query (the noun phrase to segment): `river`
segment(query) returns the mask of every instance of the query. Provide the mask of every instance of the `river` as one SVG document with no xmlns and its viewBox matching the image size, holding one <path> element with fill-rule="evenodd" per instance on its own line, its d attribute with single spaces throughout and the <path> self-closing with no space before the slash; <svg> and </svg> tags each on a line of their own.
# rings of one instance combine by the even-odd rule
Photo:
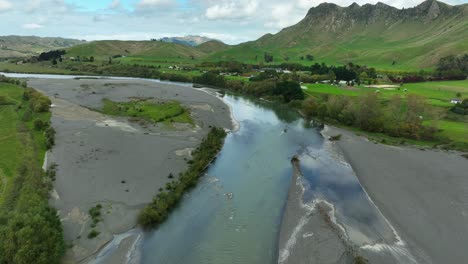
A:
<svg viewBox="0 0 468 264">
<path fill-rule="evenodd" d="M 331 142 L 323 138 L 319 129 L 312 126 L 291 109 L 277 104 L 228 94 L 221 99 L 231 108 L 233 116 L 240 128 L 228 134 L 223 148 L 215 162 L 211 165 L 197 187 L 185 195 L 181 204 L 158 229 L 147 233 L 138 245 L 139 251 L 138 261 L 144 264 L 157 263 L 186 264 L 240 264 L 277 263 L 280 253 L 287 253 L 295 247 L 294 243 L 290 243 L 288 248 L 279 248 L 278 239 L 293 172 L 290 159 L 295 155 L 299 156 L 303 176 L 300 180 L 300 186 L 304 191 L 301 198 L 302 208 L 309 208 L 303 212 L 304 219 L 308 222 L 308 216 L 315 208 L 317 201 L 322 201 L 332 208 L 330 217 L 349 243 L 361 249 L 373 250 L 384 242 L 399 244 L 397 235 L 364 191 L 350 166 L 332 146 Z M 5 74 L 11 77 L 69 78 L 74 76 L 27 75 Z M 300 230 L 305 223 L 298 223 L 297 232 L 291 234 L 291 241 L 296 241 L 295 235 L 307 238 L 308 230 Z"/>
</svg>

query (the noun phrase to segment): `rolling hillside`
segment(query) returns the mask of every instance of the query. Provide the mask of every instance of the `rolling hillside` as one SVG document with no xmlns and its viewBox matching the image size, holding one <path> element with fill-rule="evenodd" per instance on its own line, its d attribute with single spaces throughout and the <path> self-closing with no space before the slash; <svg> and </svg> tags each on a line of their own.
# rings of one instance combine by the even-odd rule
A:
<svg viewBox="0 0 468 264">
<path fill-rule="evenodd" d="M 96 58 L 105 58 L 118 55 L 129 57 L 156 57 L 162 59 L 169 59 L 173 58 L 188 59 L 192 56 L 196 58 L 207 56 L 205 55 L 207 54 L 195 48 L 184 45 L 172 43 L 168 43 L 157 41 L 113 41 L 97 41 L 81 45 L 75 46 L 67 50 L 67 56 L 84 56 L 88 57 L 93 56 Z"/>
<path fill-rule="evenodd" d="M 76 45 L 84 43 L 84 42 L 80 40 L 60 38 L 53 38 L 47 37 L 45 38 L 33 36 L 0 36 L 0 58 L 25 57 L 38 54 L 42 52 L 47 51 L 58 49 L 68 48 Z"/>
<path fill-rule="evenodd" d="M 165 37 L 160 39 L 160 41 L 169 43 L 173 43 L 180 44 L 193 47 L 200 45 L 204 43 L 212 40 L 212 39 L 206 37 L 200 36 L 187 35 L 189 36 L 179 37 Z"/>
<path fill-rule="evenodd" d="M 196 49 L 203 52 L 208 54 L 218 52 L 224 51 L 230 49 L 230 46 L 220 41 L 214 40 L 213 40 L 203 43 L 196 47 Z"/>
<path fill-rule="evenodd" d="M 316 62 L 343 63 L 351 62 L 370 65 L 382 69 L 407 69 L 430 68 L 434 66 L 440 57 L 455 54 L 468 53 L 468 4 L 455 6 L 451 6 L 438 1 L 428 0 L 413 8 L 405 9 L 399 9 L 380 3 L 374 5 L 368 4 L 361 6 L 355 3 L 348 7 L 343 7 L 333 4 L 324 3 L 310 10 L 304 19 L 297 24 L 285 29 L 274 35 L 268 34 L 255 41 L 244 43 L 210 56 L 209 60 L 237 60 L 249 62 L 262 62 L 265 51 L 274 56 L 273 63 L 294 62 L 311 64 L 311 62 L 301 58 L 309 54 L 314 56 Z"/>
</svg>

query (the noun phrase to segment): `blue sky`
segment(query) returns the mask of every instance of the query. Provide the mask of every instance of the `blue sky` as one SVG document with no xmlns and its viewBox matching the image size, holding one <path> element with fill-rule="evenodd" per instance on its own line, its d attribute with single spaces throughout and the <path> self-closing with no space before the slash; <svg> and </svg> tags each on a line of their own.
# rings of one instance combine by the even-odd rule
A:
<svg viewBox="0 0 468 264">
<path fill-rule="evenodd" d="M 266 33 L 275 33 L 285 27 L 293 25 L 302 19 L 310 8 L 326 1 L 309 0 L 133 0 L 0 0 L 0 35 L 21 35 L 56 36 L 92 40 L 108 39 L 137 40 L 147 40 L 151 38 L 159 38 L 167 36 L 202 35 L 218 39 L 230 44 L 234 44 L 259 38 Z M 400 8 L 408 8 L 420 4 L 422 0 L 379 0 L 384 3 Z M 378 0 L 328 0 L 342 6 L 347 6 L 355 1 L 359 4 L 371 3 L 375 4 Z M 468 3 L 468 0 L 443 0 L 450 5 Z"/>
</svg>

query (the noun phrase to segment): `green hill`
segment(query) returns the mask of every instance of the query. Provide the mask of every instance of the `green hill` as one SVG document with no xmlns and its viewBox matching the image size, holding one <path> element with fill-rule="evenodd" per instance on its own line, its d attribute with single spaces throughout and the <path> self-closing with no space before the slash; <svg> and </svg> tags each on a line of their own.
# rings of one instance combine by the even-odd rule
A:
<svg viewBox="0 0 468 264">
<path fill-rule="evenodd" d="M 200 51 L 208 54 L 223 51 L 227 50 L 231 47 L 230 46 L 220 41 L 214 40 L 210 40 L 212 41 L 208 41 L 197 46 L 196 49 Z"/>
<path fill-rule="evenodd" d="M 351 62 L 373 66 L 382 69 L 407 69 L 432 68 L 437 62 L 440 57 L 455 54 L 468 53 L 468 5 L 451 6 L 437 1 L 428 0 L 413 8 L 405 9 L 398 9 L 379 2 L 375 5 L 368 4 L 361 6 L 355 3 L 348 7 L 341 7 L 334 4 L 324 3 L 310 10 L 304 19 L 295 25 L 284 29 L 274 35 L 268 34 L 255 41 L 245 43 L 235 46 L 231 49 L 219 52 L 210 56 L 208 60 L 237 60 L 247 62 L 263 62 L 265 52 L 273 55 L 274 63 L 291 62 L 312 63 L 306 59 L 306 55 L 312 55 L 317 62 L 338 63 L 344 63 Z"/>
<path fill-rule="evenodd" d="M 58 38 L 45 37 L 45 38 L 33 36 L 0 36 L 0 58 L 26 57 L 29 56 L 36 55 L 42 52 L 47 51 L 66 48 L 72 47 L 72 46 L 84 43 L 84 41 L 72 39 Z"/>
<path fill-rule="evenodd" d="M 168 43 L 157 41 L 120 41 L 110 40 L 108 41 L 97 41 L 75 46 L 67 50 L 66 56 L 84 56 L 89 57 L 93 56 L 96 58 L 106 58 L 119 55 L 129 57 L 156 57 L 161 59 L 182 58 L 191 58 L 192 55 L 197 58 L 206 56 L 207 54 L 195 48 L 184 45 L 172 43 Z"/>
</svg>

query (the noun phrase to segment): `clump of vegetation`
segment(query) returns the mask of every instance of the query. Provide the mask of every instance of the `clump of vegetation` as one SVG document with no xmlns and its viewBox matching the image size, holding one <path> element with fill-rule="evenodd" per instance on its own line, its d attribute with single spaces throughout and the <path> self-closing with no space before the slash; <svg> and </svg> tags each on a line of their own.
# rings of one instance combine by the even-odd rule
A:
<svg viewBox="0 0 468 264">
<path fill-rule="evenodd" d="M 463 103 L 455 104 L 450 110 L 450 111 L 456 114 L 463 115 L 468 115 L 468 99 L 465 99 L 461 102 Z"/>
<path fill-rule="evenodd" d="M 329 137 L 330 142 L 331 141 L 339 141 L 342 137 L 342 135 L 340 134 L 332 136 Z"/>
<path fill-rule="evenodd" d="M 364 257 L 360 256 L 355 256 L 354 259 L 354 264 L 367 264 L 368 262 Z"/>
<path fill-rule="evenodd" d="M 44 128 L 48 126 L 48 123 L 38 118 L 39 119 L 35 119 L 33 123 L 34 125 L 34 129 L 39 131 L 44 129 Z"/>
<path fill-rule="evenodd" d="M 92 229 L 88 234 L 88 236 L 87 234 L 88 239 L 92 239 L 97 237 L 98 235 L 99 237 L 100 232 L 94 229 Z"/>
<path fill-rule="evenodd" d="M 28 101 L 29 101 L 29 106 L 32 111 L 38 113 L 45 112 L 49 112 L 51 102 L 49 98 L 43 95 L 35 90 L 31 88 L 25 88 L 23 95 L 23 100 Z"/>
<path fill-rule="evenodd" d="M 174 180 L 166 185 L 166 191 L 160 189 L 160 193 L 157 194 L 149 205 L 141 211 L 138 217 L 138 223 L 144 228 L 155 228 L 164 221 L 179 202 L 186 191 L 194 187 L 197 183 L 201 174 L 215 157 L 222 147 L 226 133 L 222 128 L 213 128 L 199 146 L 193 153 L 193 158 L 188 170 L 183 173 L 178 180 Z"/>
<path fill-rule="evenodd" d="M 92 222 L 91 227 L 94 228 L 95 228 L 98 223 L 102 221 L 101 212 L 102 206 L 101 204 L 97 204 L 97 205 L 91 208 L 90 208 L 88 212 L 91 218 Z"/>
<path fill-rule="evenodd" d="M 298 156 L 296 155 L 294 155 L 291 160 L 291 162 L 295 163 L 300 161 Z"/>
<path fill-rule="evenodd" d="M 146 100 L 136 100 L 128 102 L 115 102 L 108 99 L 103 99 L 104 104 L 102 112 L 106 114 L 120 116 L 126 116 L 141 119 L 155 123 L 162 122 L 193 123 L 189 111 L 182 106 L 179 102 L 173 101 L 160 103 L 156 103 Z"/>
<path fill-rule="evenodd" d="M 55 138 L 56 132 L 54 128 L 50 126 L 50 127 L 47 128 L 44 134 L 45 134 L 46 140 L 45 144 L 47 149 L 48 150 L 52 149 L 52 148 L 55 144 Z"/>
<path fill-rule="evenodd" d="M 50 165 L 46 172 L 46 176 L 52 181 L 55 181 L 56 179 L 56 174 L 58 165 L 55 163 L 54 163 Z"/>
</svg>

